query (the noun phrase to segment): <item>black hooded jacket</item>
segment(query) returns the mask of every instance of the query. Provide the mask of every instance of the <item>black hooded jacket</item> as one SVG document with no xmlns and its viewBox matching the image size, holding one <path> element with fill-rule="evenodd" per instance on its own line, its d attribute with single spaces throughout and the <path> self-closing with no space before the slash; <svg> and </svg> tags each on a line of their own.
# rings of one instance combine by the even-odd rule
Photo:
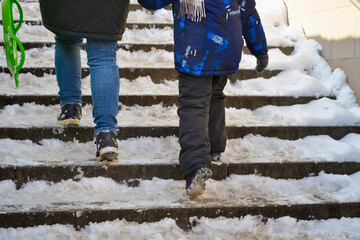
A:
<svg viewBox="0 0 360 240">
<path fill-rule="evenodd" d="M 106 40 L 121 40 L 124 31 L 126 26 L 126 21 L 129 9 L 129 0 L 40 0 L 40 8 L 44 26 L 55 34 L 60 35 Z"/>
</svg>

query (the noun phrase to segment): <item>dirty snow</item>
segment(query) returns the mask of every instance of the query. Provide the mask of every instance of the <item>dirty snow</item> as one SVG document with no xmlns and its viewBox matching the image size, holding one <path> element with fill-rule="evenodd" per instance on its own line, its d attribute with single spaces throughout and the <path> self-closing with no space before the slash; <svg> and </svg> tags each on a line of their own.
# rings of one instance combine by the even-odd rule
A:
<svg viewBox="0 0 360 240">
<path fill-rule="evenodd" d="M 351 133 L 339 140 L 335 140 L 328 136 L 309 136 L 302 139 L 294 140 L 285 140 L 254 135 L 249 135 L 243 138 L 228 140 L 226 150 L 222 156 L 222 163 L 227 163 L 231 162 L 238 163 L 262 163 L 308 162 L 360 162 L 360 134 Z M 93 141 L 85 143 L 73 142 L 65 142 L 53 139 L 47 139 L 41 140 L 38 144 L 28 140 L 22 140 L 0 139 L 0 166 L 49 165 L 69 165 L 73 164 L 82 165 L 99 165 L 95 158 L 95 145 Z M 119 147 L 119 160 L 114 164 L 177 164 L 180 147 L 176 137 L 155 138 L 147 137 L 142 137 L 137 139 L 130 139 L 118 141 Z M 78 153 L 81 148 L 81 154 Z"/>
<path fill-rule="evenodd" d="M 0 182 L 0 212 L 7 211 L 21 212 L 25 211 L 40 210 L 55 211 L 77 209 L 115 209 L 167 207 L 172 207 L 229 206 L 243 206 L 305 204 L 336 202 L 360 202 L 360 171 L 351 175 L 339 175 L 319 173 L 319 176 L 309 177 L 298 180 L 286 179 L 276 179 L 254 175 L 232 175 L 222 181 L 208 180 L 205 193 L 194 200 L 189 199 L 184 190 L 185 181 L 166 180 L 155 178 L 151 180 L 139 180 L 138 187 L 130 187 L 125 183 L 118 183 L 111 179 L 102 177 L 90 178 L 83 178 L 79 181 L 65 180 L 58 183 L 51 183 L 43 181 L 35 181 L 26 183 L 17 191 L 15 181 L 5 180 Z"/>
</svg>

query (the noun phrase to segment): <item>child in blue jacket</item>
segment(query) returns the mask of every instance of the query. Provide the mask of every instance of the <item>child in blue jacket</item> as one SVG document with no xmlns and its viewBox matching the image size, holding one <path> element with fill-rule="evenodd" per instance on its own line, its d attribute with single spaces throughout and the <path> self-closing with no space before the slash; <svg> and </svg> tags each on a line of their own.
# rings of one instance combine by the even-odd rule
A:
<svg viewBox="0 0 360 240">
<path fill-rule="evenodd" d="M 244 39 L 250 51 L 257 59 L 256 72 L 264 71 L 268 63 L 267 44 L 260 18 L 255 8 L 255 0 L 137 0 L 144 7 L 151 10 L 160 9 L 172 3 L 174 26 L 174 53 L 175 67 L 179 74 L 179 103 L 178 113 L 180 120 L 179 142 L 181 147 L 179 159 L 181 169 L 186 180 L 186 192 L 191 197 L 195 197 L 203 193 L 205 189 L 205 181 L 211 177 L 211 160 L 220 160 L 221 153 L 225 151 L 227 137 L 225 133 L 225 97 L 223 90 L 227 82 L 227 76 L 238 71 Z"/>
</svg>

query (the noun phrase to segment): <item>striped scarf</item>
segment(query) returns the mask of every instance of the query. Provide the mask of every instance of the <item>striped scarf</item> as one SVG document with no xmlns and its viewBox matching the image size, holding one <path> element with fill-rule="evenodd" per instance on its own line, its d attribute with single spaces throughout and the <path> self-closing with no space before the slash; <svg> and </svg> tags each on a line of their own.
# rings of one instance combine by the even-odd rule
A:
<svg viewBox="0 0 360 240">
<path fill-rule="evenodd" d="M 180 0 L 180 8 L 179 17 L 185 17 L 186 14 L 188 16 L 186 17 L 192 21 L 199 22 L 200 22 L 202 18 L 202 17 L 206 17 L 205 9 L 205 5 L 204 0 Z"/>
</svg>

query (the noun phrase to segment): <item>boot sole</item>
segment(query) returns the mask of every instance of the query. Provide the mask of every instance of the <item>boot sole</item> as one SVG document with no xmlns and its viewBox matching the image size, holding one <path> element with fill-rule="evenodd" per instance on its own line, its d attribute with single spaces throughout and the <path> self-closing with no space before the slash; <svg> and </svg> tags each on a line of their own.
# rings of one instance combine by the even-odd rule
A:
<svg viewBox="0 0 360 240">
<path fill-rule="evenodd" d="M 100 152 L 99 160 L 102 161 L 116 161 L 118 158 L 118 152 L 117 148 L 113 147 L 105 147 L 107 148 L 100 149 L 99 154 Z"/>
<path fill-rule="evenodd" d="M 220 162 L 221 160 L 221 154 L 213 154 L 215 155 L 211 154 L 210 155 L 211 161 L 214 162 Z"/>
<path fill-rule="evenodd" d="M 75 127 L 80 126 L 80 120 L 78 119 L 67 119 L 63 120 L 57 122 L 64 127 Z"/>
<path fill-rule="evenodd" d="M 214 162 L 220 162 L 221 160 L 221 158 L 217 158 L 219 157 L 215 158 L 211 158 L 211 161 Z"/>
<path fill-rule="evenodd" d="M 187 195 L 191 198 L 195 198 L 200 195 L 204 193 L 206 186 L 206 182 L 212 175 L 212 173 L 210 169 L 208 169 L 204 171 L 199 173 L 200 174 L 196 175 L 192 182 L 190 186 L 187 190 Z"/>
</svg>

